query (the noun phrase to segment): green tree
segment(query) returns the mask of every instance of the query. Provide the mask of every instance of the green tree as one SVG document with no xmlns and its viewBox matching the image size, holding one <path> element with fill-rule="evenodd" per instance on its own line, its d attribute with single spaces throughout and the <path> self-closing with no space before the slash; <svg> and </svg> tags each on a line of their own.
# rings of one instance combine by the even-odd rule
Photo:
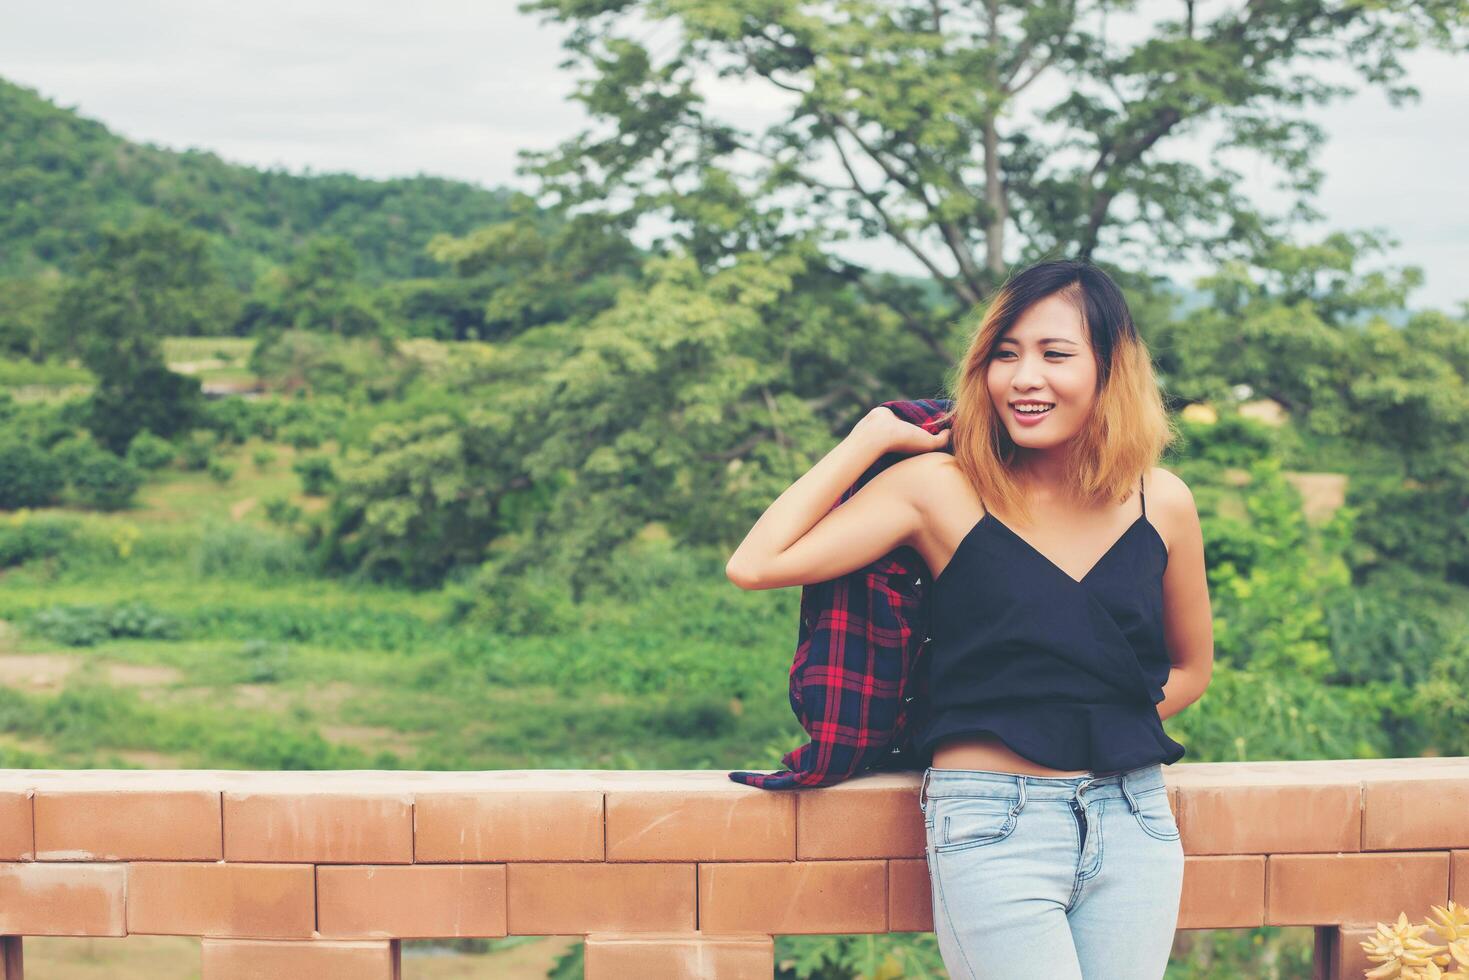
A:
<svg viewBox="0 0 1469 980">
<path fill-rule="evenodd" d="M 199 381 L 169 372 L 163 359 L 161 337 L 216 332 L 220 322 L 232 319 L 233 294 L 219 277 L 203 235 L 162 219 L 150 218 L 131 228 L 105 230 L 101 247 L 85 259 L 76 277 L 67 282 L 54 309 L 50 331 L 53 341 L 66 344 L 97 377 L 85 425 L 113 453 L 123 453 L 134 435 L 144 428 L 165 437 L 191 426 L 198 411 Z"/>
<path fill-rule="evenodd" d="M 473 284 L 479 296 L 481 317 L 474 338 L 498 341 L 539 324 L 589 318 L 614 304 L 619 290 L 637 281 L 641 258 L 621 228 L 593 214 L 552 221 L 539 212 L 522 196 L 514 201 L 515 218 L 483 227 L 461 237 L 441 235 L 429 242 L 429 254 L 452 269 L 455 278 L 442 286 L 452 294 L 459 284 Z"/>
<path fill-rule="evenodd" d="M 1401 56 L 1424 44 L 1461 51 L 1469 21 L 1457 2 L 1326 3 L 1319 0 L 1262 0 L 1209 11 L 1187 2 L 1143 32 L 1116 31 L 1107 18 L 1130 8 L 1110 1 L 970 4 L 955 0 L 840 0 L 823 4 L 761 0 L 526 0 L 521 7 L 571 28 L 564 44 L 584 73 L 575 94 L 595 123 L 554 151 L 526 157 L 553 203 L 635 218 L 657 216 L 669 230 L 662 240 L 683 245 L 703 263 L 803 236 L 827 242 L 851 235 L 887 238 L 912 255 L 960 306 L 972 306 L 1003 278 L 1013 254 L 1022 263 L 1047 255 L 1137 254 L 1162 257 L 1251 255 L 1282 236 L 1286 220 L 1315 216 L 1305 201 L 1321 182 L 1312 157 L 1323 135 L 1304 113 L 1352 91 L 1320 80 L 1313 64 L 1329 58 L 1400 101 L 1418 94 L 1406 80 Z M 1296 202 L 1286 215 L 1268 215 L 1243 196 L 1241 174 L 1225 162 L 1237 150 L 1274 165 Z M 770 125 L 743 125 L 708 97 L 707 78 L 737 82 L 780 116 Z M 1207 125 L 1221 134 L 1206 166 L 1170 157 L 1171 144 Z M 1058 80 L 1055 96 L 1042 96 L 1042 77 Z M 920 338 L 947 357 L 935 335 Z"/>
</svg>

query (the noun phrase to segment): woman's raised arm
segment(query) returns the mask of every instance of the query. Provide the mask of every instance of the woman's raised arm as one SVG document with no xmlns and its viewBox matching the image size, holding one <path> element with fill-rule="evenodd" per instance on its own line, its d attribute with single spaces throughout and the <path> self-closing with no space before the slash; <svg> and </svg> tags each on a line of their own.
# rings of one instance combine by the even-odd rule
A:
<svg viewBox="0 0 1469 980">
<path fill-rule="evenodd" d="M 901 460 L 883 470 L 842 505 L 832 510 L 832 503 L 880 457 L 889 452 L 923 453 L 939 449 L 947 442 L 948 428 L 935 434 L 898 418 L 887 408 L 875 409 L 861 420 L 844 439 L 768 507 L 727 562 L 726 575 L 743 590 L 768 589 L 826 581 L 865 566 L 910 539 L 920 524 L 912 459 Z"/>
</svg>

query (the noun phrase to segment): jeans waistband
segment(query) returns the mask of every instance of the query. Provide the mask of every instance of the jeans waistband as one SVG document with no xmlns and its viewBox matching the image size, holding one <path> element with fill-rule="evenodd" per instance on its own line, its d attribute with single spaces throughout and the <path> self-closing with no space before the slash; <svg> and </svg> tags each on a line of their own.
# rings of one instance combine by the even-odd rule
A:
<svg viewBox="0 0 1469 980">
<path fill-rule="evenodd" d="M 1067 777 L 1047 777 L 986 770 L 926 768 L 920 788 L 920 806 L 925 806 L 928 799 L 946 797 L 987 797 L 1022 801 L 1040 799 L 1069 800 L 1077 799 L 1126 798 L 1166 788 L 1161 763 L 1152 764 L 1106 775 L 1087 774 Z"/>
</svg>

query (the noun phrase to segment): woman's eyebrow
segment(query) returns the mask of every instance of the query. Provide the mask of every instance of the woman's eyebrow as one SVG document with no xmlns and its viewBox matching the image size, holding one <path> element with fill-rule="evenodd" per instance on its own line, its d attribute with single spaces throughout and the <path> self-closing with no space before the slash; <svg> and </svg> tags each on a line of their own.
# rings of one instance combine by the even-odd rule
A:
<svg viewBox="0 0 1469 980">
<path fill-rule="evenodd" d="M 1077 346 L 1076 342 L 1068 338 L 1054 337 L 1049 337 L 1045 338 L 1040 338 L 1037 342 L 1038 344 L 1053 343 L 1063 343 Z M 998 344 L 1011 343 L 1019 344 L 1014 338 L 1003 338 L 997 342 Z"/>
</svg>

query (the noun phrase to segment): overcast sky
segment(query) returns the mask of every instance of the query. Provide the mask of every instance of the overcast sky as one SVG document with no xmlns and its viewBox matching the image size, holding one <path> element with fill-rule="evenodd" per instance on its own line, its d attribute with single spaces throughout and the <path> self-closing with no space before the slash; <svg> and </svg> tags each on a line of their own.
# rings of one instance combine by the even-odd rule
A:
<svg viewBox="0 0 1469 980">
<path fill-rule="evenodd" d="M 574 78 L 561 68 L 560 31 L 516 10 L 515 0 L 424 0 L 411 4 L 364 0 L 260 0 L 228 4 L 214 0 L 6 0 L 0 4 L 0 75 L 104 123 L 122 136 L 171 148 L 208 148 L 230 161 L 299 172 L 347 171 L 371 178 L 430 173 L 488 185 L 531 186 L 514 173 L 518 149 L 549 149 L 587 121 L 569 95 Z M 1396 108 L 1373 91 L 1311 114 L 1330 137 L 1318 160 L 1326 175 L 1316 206 L 1327 217 L 1301 234 L 1314 239 L 1327 230 L 1381 228 L 1401 242 L 1389 262 L 1423 266 L 1428 282 L 1409 302 L 1448 309 L 1469 298 L 1469 193 L 1464 190 L 1469 137 L 1469 58 L 1419 52 L 1407 62 L 1422 101 Z M 896 247 L 874 243 L 848 253 L 880 267 L 918 271 Z M 767 108 L 733 88 L 717 93 L 723 103 L 754 119 Z M 1186 282 L 1197 268 L 1162 269 Z M 1262 187 L 1256 198 L 1276 202 Z"/>
</svg>

